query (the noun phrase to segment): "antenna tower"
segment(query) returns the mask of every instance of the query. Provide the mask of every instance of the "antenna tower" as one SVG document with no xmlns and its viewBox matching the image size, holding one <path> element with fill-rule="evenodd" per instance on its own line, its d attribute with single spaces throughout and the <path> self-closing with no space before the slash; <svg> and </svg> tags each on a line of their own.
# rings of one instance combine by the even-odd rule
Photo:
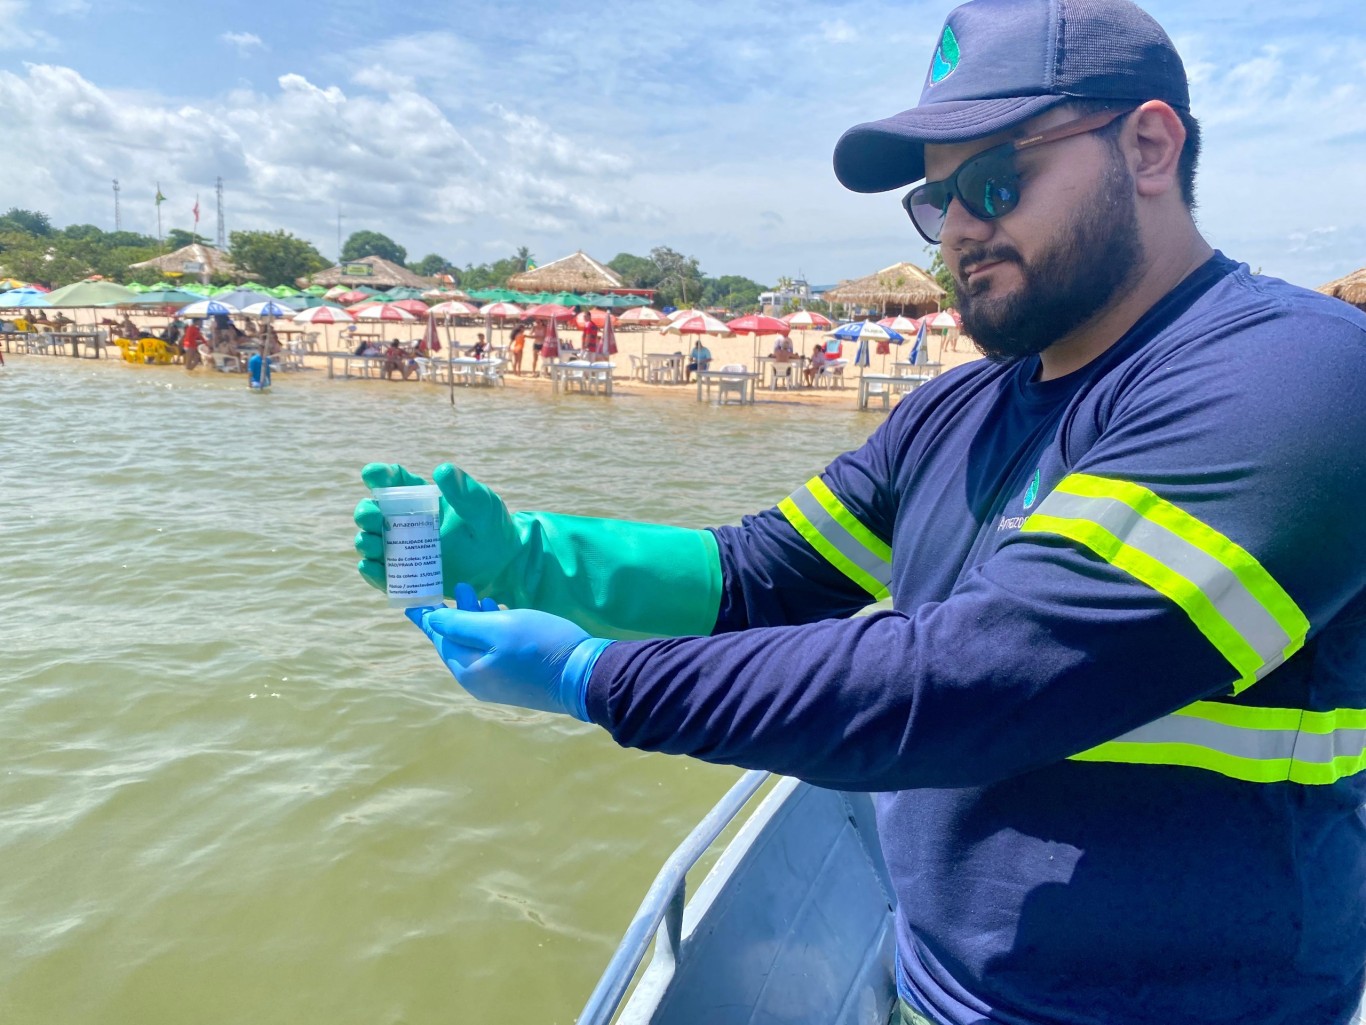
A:
<svg viewBox="0 0 1366 1025">
<path fill-rule="evenodd" d="M 118 179 L 113 179 L 114 206 L 115 222 L 115 232 L 121 231 L 121 218 L 119 198 L 120 186 Z"/>
<path fill-rule="evenodd" d="M 217 233 L 216 238 L 216 247 L 220 250 L 226 249 L 225 223 L 223 199 L 223 181 L 220 175 L 216 180 Z"/>
</svg>

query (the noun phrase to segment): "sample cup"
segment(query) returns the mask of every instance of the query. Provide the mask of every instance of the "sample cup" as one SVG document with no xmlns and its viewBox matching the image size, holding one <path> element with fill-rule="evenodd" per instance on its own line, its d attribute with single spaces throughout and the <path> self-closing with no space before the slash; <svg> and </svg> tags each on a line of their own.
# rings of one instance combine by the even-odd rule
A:
<svg viewBox="0 0 1366 1025">
<path fill-rule="evenodd" d="M 439 521 L 440 489 L 434 485 L 416 485 L 373 489 L 372 493 L 383 517 L 383 528 L 386 586 L 389 606 L 399 608 L 441 604 L 443 600 Z"/>
</svg>

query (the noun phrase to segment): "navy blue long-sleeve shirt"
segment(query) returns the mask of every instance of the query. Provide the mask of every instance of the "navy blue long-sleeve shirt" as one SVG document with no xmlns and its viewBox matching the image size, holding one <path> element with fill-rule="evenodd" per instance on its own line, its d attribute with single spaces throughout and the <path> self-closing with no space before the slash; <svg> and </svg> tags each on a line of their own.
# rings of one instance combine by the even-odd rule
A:
<svg viewBox="0 0 1366 1025">
<path fill-rule="evenodd" d="M 1366 959 L 1366 531 L 1366 318 L 1345 304 L 1257 275 L 1217 254 L 1153 308 L 1101 358 L 1065 378 L 1039 383 L 1037 358 L 1005 367 L 981 361 L 942 376 L 909 395 L 860 450 L 844 455 L 781 506 L 716 531 L 725 584 L 714 636 L 614 643 L 601 654 L 589 682 L 588 713 L 621 744 L 794 775 L 819 785 L 878 792 L 879 834 L 897 893 L 898 987 L 903 996 L 946 1025 L 1345 1024 L 1361 993 Z M 850 619 L 886 586 L 895 610 Z"/>
</svg>

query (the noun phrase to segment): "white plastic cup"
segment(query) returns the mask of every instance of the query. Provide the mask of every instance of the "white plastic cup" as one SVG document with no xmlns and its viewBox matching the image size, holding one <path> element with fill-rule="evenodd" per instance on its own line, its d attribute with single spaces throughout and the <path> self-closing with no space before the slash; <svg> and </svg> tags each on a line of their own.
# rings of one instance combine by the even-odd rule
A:
<svg viewBox="0 0 1366 1025">
<path fill-rule="evenodd" d="M 383 517 L 383 528 L 386 588 L 389 607 L 404 608 L 443 603 L 442 570 L 439 530 L 439 511 L 440 489 L 434 485 L 415 485 L 372 489 L 372 493 Z"/>
</svg>

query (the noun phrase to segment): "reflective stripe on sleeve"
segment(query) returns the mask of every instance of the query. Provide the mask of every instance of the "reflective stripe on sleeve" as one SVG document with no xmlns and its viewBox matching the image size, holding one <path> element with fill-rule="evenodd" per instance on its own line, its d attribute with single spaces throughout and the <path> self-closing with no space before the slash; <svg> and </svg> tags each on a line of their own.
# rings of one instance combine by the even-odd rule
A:
<svg viewBox="0 0 1366 1025">
<path fill-rule="evenodd" d="M 878 600 L 891 596 L 888 586 L 891 579 L 891 549 L 855 517 L 839 500 L 820 477 L 814 477 L 803 487 L 779 503 L 778 508 L 790 523 L 815 550 L 852 581 Z"/>
<path fill-rule="evenodd" d="M 1231 778 L 1254 783 L 1292 782 L 1302 784 L 1330 784 L 1366 769 L 1366 709 L 1344 709 L 1316 712 L 1285 708 L 1255 708 L 1201 701 L 1140 727 L 1109 742 L 1072 756 L 1072 760 L 1116 763 L 1176 765 L 1212 771 Z"/>
<path fill-rule="evenodd" d="M 1022 525 L 1021 531 L 1053 534 L 1073 540 L 1176 603 L 1239 674 L 1233 690 L 1237 693 L 1274 670 L 1303 645 L 1310 625 L 1298 606 L 1250 553 L 1186 512 L 1140 485 L 1081 474 L 1067 476 Z"/>
</svg>

